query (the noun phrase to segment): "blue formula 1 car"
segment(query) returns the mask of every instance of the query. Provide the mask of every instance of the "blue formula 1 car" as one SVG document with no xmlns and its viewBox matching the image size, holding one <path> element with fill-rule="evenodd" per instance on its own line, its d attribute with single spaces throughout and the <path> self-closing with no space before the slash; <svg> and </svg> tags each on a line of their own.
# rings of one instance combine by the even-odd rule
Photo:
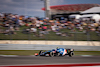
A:
<svg viewBox="0 0 100 67">
<path fill-rule="evenodd" d="M 41 50 L 38 55 L 37 53 L 36 56 L 48 56 L 52 57 L 57 56 L 62 56 L 69 55 L 69 57 L 72 57 L 74 54 L 74 49 L 70 49 L 60 48 L 56 48 L 58 49 L 54 49 L 47 51 L 43 52 L 45 51 Z"/>
</svg>

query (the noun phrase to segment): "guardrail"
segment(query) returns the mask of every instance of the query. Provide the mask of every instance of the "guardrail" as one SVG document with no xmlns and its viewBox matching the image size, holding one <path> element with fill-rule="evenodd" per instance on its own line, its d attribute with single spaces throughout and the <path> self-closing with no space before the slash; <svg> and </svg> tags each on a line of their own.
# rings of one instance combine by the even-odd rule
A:
<svg viewBox="0 0 100 67">
<path fill-rule="evenodd" d="M 47 50 L 56 49 L 57 47 L 62 48 L 72 48 L 76 51 L 81 51 L 79 50 L 84 51 L 100 51 L 100 46 L 77 46 L 73 45 L 75 46 L 67 45 L 44 45 L 30 44 L 0 44 L 0 50 Z"/>
</svg>

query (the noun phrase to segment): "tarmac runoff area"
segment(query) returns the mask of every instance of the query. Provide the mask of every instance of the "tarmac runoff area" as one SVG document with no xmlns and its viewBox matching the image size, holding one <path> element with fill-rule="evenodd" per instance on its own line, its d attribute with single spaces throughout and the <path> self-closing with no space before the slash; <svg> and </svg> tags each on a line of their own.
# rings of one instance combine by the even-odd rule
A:
<svg viewBox="0 0 100 67">
<path fill-rule="evenodd" d="M 100 67 L 100 60 L 100 56 L 85 55 L 79 56 L 75 56 L 71 57 L 67 56 L 61 57 L 51 57 L 37 56 L 31 55 L 33 56 L 25 56 L 11 55 L 0 55 L 0 67 L 14 65 L 14 66 L 19 65 L 26 65 L 24 66 L 31 65 L 53 65 L 57 64 L 55 65 L 64 64 L 62 65 L 68 64 L 83 64 L 92 63 L 89 65 L 93 64 L 96 65 L 94 63 L 98 64 L 99 66 L 94 66 L 96 67 Z M 64 66 L 60 66 L 62 67 Z M 83 65 L 82 67 L 84 67 Z"/>
</svg>

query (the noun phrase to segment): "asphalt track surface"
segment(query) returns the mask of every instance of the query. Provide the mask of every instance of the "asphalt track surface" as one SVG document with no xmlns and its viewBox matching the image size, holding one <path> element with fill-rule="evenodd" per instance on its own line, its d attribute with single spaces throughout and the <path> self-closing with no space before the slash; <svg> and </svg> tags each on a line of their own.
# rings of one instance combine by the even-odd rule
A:
<svg viewBox="0 0 100 67">
<path fill-rule="evenodd" d="M 66 56 L 62 57 L 47 57 L 33 56 L 17 56 L 11 57 L 7 56 L 7 57 L 0 56 L 0 65 L 26 65 L 31 64 L 35 65 L 42 64 L 64 64 L 77 63 L 100 63 L 100 56 L 84 56 L 86 57 L 80 56 L 76 56 L 70 57 Z"/>
</svg>

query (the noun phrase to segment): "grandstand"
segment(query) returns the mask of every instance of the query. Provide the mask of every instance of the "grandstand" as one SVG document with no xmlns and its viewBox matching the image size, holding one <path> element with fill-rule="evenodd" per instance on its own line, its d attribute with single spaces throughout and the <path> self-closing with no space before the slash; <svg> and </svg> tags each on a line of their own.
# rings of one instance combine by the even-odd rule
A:
<svg viewBox="0 0 100 67">
<path fill-rule="evenodd" d="M 98 4 L 72 4 L 68 5 L 58 5 L 49 7 L 51 8 L 51 14 L 52 18 L 55 17 L 59 17 L 63 16 L 68 18 L 68 15 L 75 14 L 79 14 L 84 11 L 93 7 L 99 7 L 100 5 Z M 42 10 L 45 10 L 45 8 L 42 8 Z"/>
</svg>

